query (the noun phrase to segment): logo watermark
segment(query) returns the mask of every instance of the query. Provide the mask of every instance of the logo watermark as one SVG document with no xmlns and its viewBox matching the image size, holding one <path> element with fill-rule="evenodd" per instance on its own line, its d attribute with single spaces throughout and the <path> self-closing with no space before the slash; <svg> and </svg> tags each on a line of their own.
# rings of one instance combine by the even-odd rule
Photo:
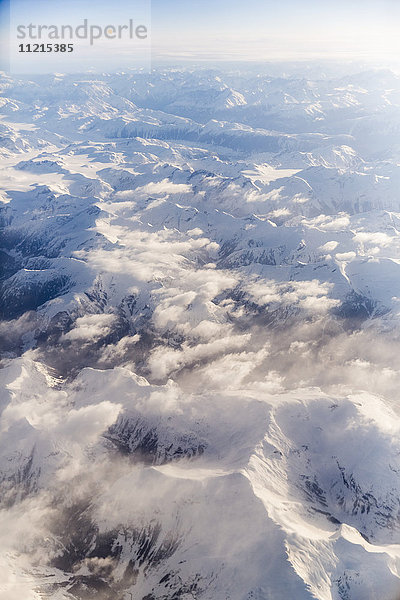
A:
<svg viewBox="0 0 400 600">
<path fill-rule="evenodd" d="M 89 40 L 91 46 L 97 40 L 103 39 L 116 40 L 131 39 L 146 40 L 149 34 L 147 25 L 141 24 L 136 24 L 133 19 L 129 19 L 128 24 L 111 25 L 111 24 L 103 26 L 96 24 L 89 24 L 88 19 L 84 19 L 82 24 L 74 26 L 68 24 L 56 25 L 38 24 L 16 25 L 17 39 L 33 41 L 42 40 L 61 40 L 65 41 L 74 39 L 81 40 Z"/>
<path fill-rule="evenodd" d="M 11 0 L 10 9 L 9 41 L 10 69 L 12 73 L 27 74 L 61 72 L 65 73 L 117 71 L 133 68 L 151 70 L 151 23 L 150 0 L 116 0 L 112 3 L 108 2 L 90 2 L 86 0 L 70 3 L 57 3 L 52 0 L 41 0 L 37 3 L 30 0 Z"/>
</svg>

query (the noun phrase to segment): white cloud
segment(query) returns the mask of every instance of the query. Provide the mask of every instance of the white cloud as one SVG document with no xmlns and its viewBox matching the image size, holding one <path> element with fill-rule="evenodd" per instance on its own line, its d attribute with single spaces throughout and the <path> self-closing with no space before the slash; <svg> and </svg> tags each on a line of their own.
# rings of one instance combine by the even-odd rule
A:
<svg viewBox="0 0 400 600">
<path fill-rule="evenodd" d="M 116 316 L 111 314 L 90 314 L 77 318 L 72 329 L 63 336 L 63 339 L 71 341 L 87 341 L 92 342 L 108 335 L 111 331 L 112 327 L 116 320 Z"/>
<path fill-rule="evenodd" d="M 348 229 L 350 225 L 350 217 L 345 213 L 340 213 L 334 216 L 320 215 L 314 218 L 308 219 L 303 219 L 303 224 L 307 227 L 316 228 L 323 231 L 340 231 Z"/>
<path fill-rule="evenodd" d="M 195 237 L 195 236 L 199 236 L 203 234 L 203 231 L 199 228 L 197 227 L 187 231 L 188 235 Z"/>
<path fill-rule="evenodd" d="M 387 234 L 383 232 L 366 232 L 360 231 L 356 232 L 353 239 L 356 243 L 366 245 L 364 244 L 369 244 L 384 248 L 388 247 L 392 245 L 397 241 L 394 237 Z"/>
<path fill-rule="evenodd" d="M 176 194 L 186 194 L 192 192 L 192 187 L 187 184 L 177 184 L 172 182 L 168 179 L 165 179 L 159 182 L 151 182 L 141 187 L 135 188 L 135 195 L 138 194 L 142 195 L 143 194 L 156 195 L 161 194 L 165 195 Z"/>
<path fill-rule="evenodd" d="M 337 247 L 339 245 L 337 241 L 329 241 L 327 242 L 318 248 L 323 252 L 330 252 L 334 251 Z"/>
<path fill-rule="evenodd" d="M 121 408 L 121 406 L 105 400 L 94 405 L 86 406 L 79 408 L 70 410 L 63 419 L 54 429 L 54 434 L 58 437 L 66 438 L 69 443 L 89 444 L 94 442 L 99 436 L 102 433 L 116 421 Z"/>
<path fill-rule="evenodd" d="M 255 302 L 260 306 L 272 305 L 272 309 L 278 306 L 296 306 L 313 314 L 320 314 L 328 311 L 339 303 L 338 299 L 330 298 L 329 295 L 333 287 L 331 283 L 322 283 L 318 280 L 283 282 L 278 282 L 271 280 L 254 279 L 243 285 L 244 291 L 248 294 L 251 301 Z"/>
<path fill-rule="evenodd" d="M 157 379 L 163 379 L 170 376 L 174 372 L 188 366 L 193 367 L 195 364 L 214 359 L 221 355 L 245 348 L 250 338 L 250 333 L 243 335 L 232 335 L 228 337 L 215 340 L 208 343 L 202 343 L 192 346 L 184 344 L 181 350 L 175 350 L 168 348 L 159 348 L 153 351 L 148 361 L 148 366 L 152 376 Z"/>
<path fill-rule="evenodd" d="M 348 252 L 342 253 L 337 253 L 336 252 L 335 257 L 338 261 L 342 261 L 347 262 L 352 261 L 355 257 L 356 259 L 356 253 L 352 251 Z"/>
</svg>

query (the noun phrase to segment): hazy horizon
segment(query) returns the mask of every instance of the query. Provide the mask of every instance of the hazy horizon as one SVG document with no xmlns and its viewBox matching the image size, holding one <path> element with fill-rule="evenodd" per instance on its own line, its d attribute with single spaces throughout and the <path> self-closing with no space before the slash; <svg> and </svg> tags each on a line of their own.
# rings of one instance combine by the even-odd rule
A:
<svg viewBox="0 0 400 600">
<path fill-rule="evenodd" d="M 88 0 L 78 2 L 74 0 L 63 6 L 51 4 L 44 0 L 33 3 L 25 0 L 11 0 L 9 4 L 11 15 L 11 32 L 18 22 L 48 23 L 55 22 L 81 23 L 86 17 L 93 24 L 122 23 L 131 18 L 145 18 L 148 22 L 150 37 L 145 50 L 147 64 L 150 60 L 154 63 L 166 62 L 170 64 L 216 62 L 264 62 L 333 60 L 344 62 L 359 61 L 380 65 L 398 65 L 400 53 L 397 23 L 400 16 L 400 5 L 393 0 L 377 0 L 346 2 L 342 0 L 319 3 L 309 0 L 300 3 L 293 0 L 285 0 L 277 4 L 271 1 L 251 0 L 245 4 L 233 0 L 183 2 L 183 0 L 153 0 L 148 3 L 134 3 L 123 0 L 111 4 L 102 0 L 95 5 Z M 137 44 L 134 48 L 131 40 L 97 40 L 96 50 L 81 43 L 67 59 L 77 62 L 82 70 L 100 65 L 105 71 L 128 67 L 143 59 Z M 2 1 L 2 37 L 5 41 L 8 21 L 5 15 L 8 2 Z M 16 50 L 17 41 L 13 32 L 10 47 L 15 62 L 21 59 Z M 36 63 L 41 69 L 50 58 L 44 55 Z M 59 60 L 61 72 L 65 60 Z"/>
</svg>

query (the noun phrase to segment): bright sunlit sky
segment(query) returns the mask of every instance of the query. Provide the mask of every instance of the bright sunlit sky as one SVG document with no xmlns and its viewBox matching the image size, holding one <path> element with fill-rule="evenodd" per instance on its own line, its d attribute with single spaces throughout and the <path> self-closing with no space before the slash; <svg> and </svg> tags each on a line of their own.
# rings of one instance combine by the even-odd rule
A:
<svg viewBox="0 0 400 600">
<path fill-rule="evenodd" d="M 44 23 L 54 20 L 58 12 L 62 22 L 77 23 L 86 18 L 95 23 L 124 23 L 130 18 L 135 19 L 135 7 L 139 1 L 151 9 L 151 37 L 153 61 L 165 60 L 172 63 L 184 60 L 196 61 L 247 60 L 258 61 L 322 59 L 371 60 L 375 62 L 400 63 L 400 0 L 112 0 L 73 0 L 62 2 L 51 0 L 11 0 L 11 12 L 14 16 L 14 23 L 21 22 L 21 18 Z M 117 59 L 117 54 L 127 56 L 131 50 L 126 44 L 113 47 L 107 40 L 107 51 L 102 58 L 104 69 Z M 6 0 L 0 0 L 0 6 L 7 4 Z"/>
<path fill-rule="evenodd" d="M 225 57 L 258 59 L 324 57 L 373 57 L 379 55 L 390 55 L 394 58 L 400 50 L 399 38 L 400 20 L 400 0 L 202 0 L 152 0 L 153 26 L 153 45 L 156 53 L 207 55 Z"/>
</svg>

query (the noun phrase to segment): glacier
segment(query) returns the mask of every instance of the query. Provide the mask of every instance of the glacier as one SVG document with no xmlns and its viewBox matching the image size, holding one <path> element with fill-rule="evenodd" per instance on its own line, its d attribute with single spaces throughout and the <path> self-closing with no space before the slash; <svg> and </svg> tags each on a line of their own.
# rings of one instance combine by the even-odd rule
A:
<svg viewBox="0 0 400 600">
<path fill-rule="evenodd" d="M 133 70 L 114 74 L 0 76 L 0 119 L 0 265 L 1 410 L 0 415 L 0 600 L 33 600 L 397 600 L 400 596 L 400 440 L 399 436 L 400 266 L 400 77 L 389 69 L 371 69 L 283 73 L 225 68 L 157 67 L 150 73 Z"/>
</svg>

